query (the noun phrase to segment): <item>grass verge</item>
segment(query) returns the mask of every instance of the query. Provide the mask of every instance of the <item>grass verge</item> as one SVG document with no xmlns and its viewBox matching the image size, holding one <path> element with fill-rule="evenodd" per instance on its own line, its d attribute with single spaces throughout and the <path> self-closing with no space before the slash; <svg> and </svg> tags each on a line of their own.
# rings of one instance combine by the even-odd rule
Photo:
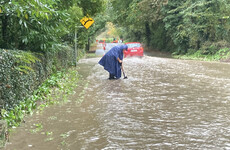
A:
<svg viewBox="0 0 230 150">
<path fill-rule="evenodd" d="M 60 71 L 50 76 L 50 78 L 45 81 L 38 89 L 33 92 L 33 95 L 23 101 L 18 105 L 13 108 L 14 109 L 8 110 L 2 109 L 1 112 L 1 116 L 2 120 L 6 120 L 8 125 L 8 127 L 16 127 L 20 125 L 23 120 L 24 117 L 29 114 L 33 114 L 34 110 L 37 109 L 38 111 L 42 111 L 45 107 L 47 107 L 52 104 L 59 103 L 62 101 L 66 101 L 68 95 L 73 94 L 80 76 L 77 72 L 76 68 L 72 68 L 67 71 Z"/>
<path fill-rule="evenodd" d="M 190 60 L 194 60 L 211 61 L 222 61 L 226 62 L 230 60 L 230 52 L 229 48 L 223 48 L 225 49 L 220 49 L 220 50 L 213 54 L 206 54 L 204 53 L 200 50 L 199 50 L 195 52 L 189 52 L 184 55 L 178 55 L 172 54 L 173 58 L 182 59 Z"/>
</svg>

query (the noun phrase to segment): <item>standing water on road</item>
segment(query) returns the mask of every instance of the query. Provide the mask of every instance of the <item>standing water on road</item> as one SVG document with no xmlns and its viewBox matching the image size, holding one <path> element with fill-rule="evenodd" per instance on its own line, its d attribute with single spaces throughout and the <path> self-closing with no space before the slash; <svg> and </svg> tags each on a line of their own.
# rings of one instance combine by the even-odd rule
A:
<svg viewBox="0 0 230 150">
<path fill-rule="evenodd" d="M 65 149 L 75 150 L 80 149 L 184 149 L 230 149 L 230 78 L 230 64 L 194 61 L 188 61 L 144 56 L 142 59 L 136 58 L 126 58 L 124 61 L 124 70 L 129 79 L 108 80 L 108 73 L 98 64 L 99 58 L 87 59 L 81 60 L 79 72 L 83 77 L 84 82 L 76 90 L 76 94 L 69 98 L 68 102 L 61 105 L 55 105 L 44 110 L 43 114 L 37 114 L 30 118 L 26 118 L 26 123 L 14 131 L 10 138 L 10 142 L 5 148 L 11 150 L 31 149 L 35 150 L 46 149 L 48 150 Z M 34 124 L 42 125 L 41 130 L 35 133 L 30 132 Z"/>
</svg>

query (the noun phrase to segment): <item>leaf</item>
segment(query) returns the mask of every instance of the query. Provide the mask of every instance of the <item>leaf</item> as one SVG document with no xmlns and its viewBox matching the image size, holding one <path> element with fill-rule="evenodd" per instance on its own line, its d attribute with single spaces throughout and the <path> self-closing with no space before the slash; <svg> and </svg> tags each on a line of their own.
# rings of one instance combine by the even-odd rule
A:
<svg viewBox="0 0 230 150">
<path fill-rule="evenodd" d="M 19 24 L 22 25 L 22 20 L 20 18 Z"/>
<path fill-rule="evenodd" d="M 24 22 L 24 26 L 27 28 L 28 28 L 26 22 Z"/>
<path fill-rule="evenodd" d="M 28 14 L 25 14 L 25 17 L 28 21 Z"/>
<path fill-rule="evenodd" d="M 39 11 L 36 12 L 36 17 L 39 17 Z"/>
<path fill-rule="evenodd" d="M 47 13 L 45 13 L 46 19 L 49 20 L 49 17 Z"/>
<path fill-rule="evenodd" d="M 223 19 L 229 19 L 229 16 L 224 16 Z"/>
</svg>

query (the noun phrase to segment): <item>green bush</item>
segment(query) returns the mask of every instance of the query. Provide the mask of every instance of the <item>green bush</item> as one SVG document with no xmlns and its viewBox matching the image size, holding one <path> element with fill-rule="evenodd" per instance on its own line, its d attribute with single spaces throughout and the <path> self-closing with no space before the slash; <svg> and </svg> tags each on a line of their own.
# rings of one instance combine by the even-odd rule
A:
<svg viewBox="0 0 230 150">
<path fill-rule="evenodd" d="M 230 47 L 230 45 L 227 41 L 223 40 L 222 41 L 214 42 L 212 42 L 208 41 L 203 44 L 202 45 L 200 49 L 202 54 L 209 55 L 209 54 L 212 55 L 216 54 L 218 51 L 227 47 Z"/>
<path fill-rule="evenodd" d="M 6 50 L 0 49 L 0 108 L 3 109 L 8 110 L 12 109 L 16 106 L 22 101 L 23 101 L 30 95 L 31 95 L 34 90 L 38 88 L 38 87 L 49 75 L 58 70 L 66 69 L 73 64 L 72 49 L 68 47 L 60 46 L 57 51 L 42 53 L 34 53 L 17 50 Z M 55 84 L 54 82 L 49 84 Z"/>
<path fill-rule="evenodd" d="M 187 59 L 203 60 L 206 61 L 224 61 L 229 59 L 230 57 L 230 49 L 228 48 L 225 48 L 221 49 L 217 51 L 213 54 L 214 53 L 210 53 L 204 54 L 205 53 L 201 50 L 198 50 L 198 51 L 191 49 L 190 49 L 187 51 L 189 52 L 184 55 L 179 55 L 175 53 L 173 55 L 174 58 Z"/>
<path fill-rule="evenodd" d="M 65 102 L 68 95 L 74 93 L 73 91 L 77 85 L 76 83 L 78 82 L 80 76 L 77 74 L 77 70 L 75 68 L 71 68 L 65 71 L 57 71 L 57 72 L 53 74 L 40 85 L 39 88 L 34 91 L 33 94 L 21 102 L 13 108 L 9 110 L 1 109 L 1 119 L 6 121 L 9 128 L 10 127 L 16 127 L 20 125 L 24 118 L 27 114 L 33 114 L 34 109 L 37 109 L 37 113 L 41 111 L 46 107 L 53 104 Z"/>
</svg>

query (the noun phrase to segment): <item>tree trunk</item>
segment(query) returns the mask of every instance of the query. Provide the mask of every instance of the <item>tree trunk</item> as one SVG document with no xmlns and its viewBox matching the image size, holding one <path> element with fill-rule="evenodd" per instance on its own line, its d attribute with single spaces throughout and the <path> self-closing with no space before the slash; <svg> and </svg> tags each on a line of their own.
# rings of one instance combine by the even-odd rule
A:
<svg viewBox="0 0 230 150">
<path fill-rule="evenodd" d="M 5 13 L 2 17 L 2 39 L 3 43 L 2 44 L 2 48 L 3 48 L 7 49 L 8 47 L 7 32 L 8 18 Z"/>
<path fill-rule="evenodd" d="M 88 41 L 86 49 L 88 52 L 90 49 L 90 38 L 88 36 Z"/>
<path fill-rule="evenodd" d="M 145 22 L 145 29 L 147 42 L 147 47 L 151 46 L 150 45 L 150 44 L 151 38 L 150 40 L 151 36 L 150 38 L 151 32 L 150 27 L 148 22 Z"/>
</svg>

